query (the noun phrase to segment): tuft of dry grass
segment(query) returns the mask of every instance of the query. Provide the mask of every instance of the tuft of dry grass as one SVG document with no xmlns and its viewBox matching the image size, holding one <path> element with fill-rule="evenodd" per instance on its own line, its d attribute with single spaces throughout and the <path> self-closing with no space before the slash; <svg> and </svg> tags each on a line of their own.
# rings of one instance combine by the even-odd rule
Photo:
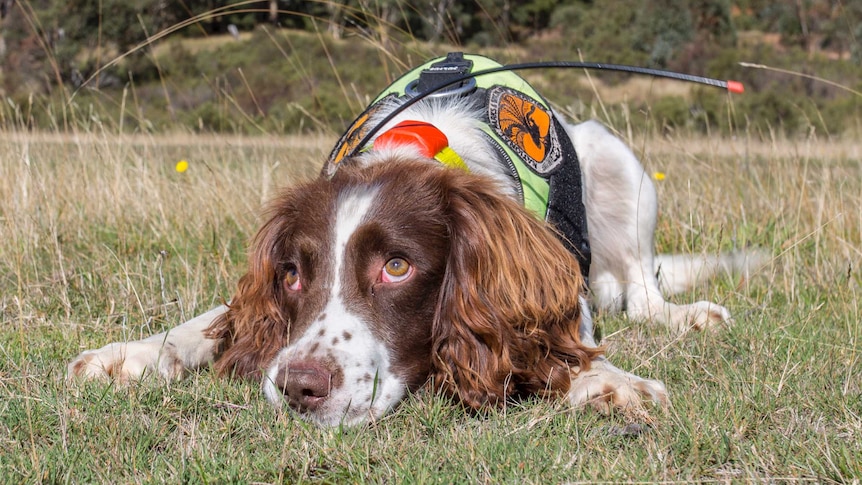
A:
<svg viewBox="0 0 862 485">
<path fill-rule="evenodd" d="M 862 478 L 862 370 L 860 336 L 860 264 L 862 260 L 862 144 L 854 140 L 778 139 L 766 144 L 747 138 L 630 138 L 647 171 L 666 174 L 658 184 L 661 211 L 657 237 L 659 251 L 712 252 L 749 247 L 765 248 L 773 258 L 748 279 L 720 278 L 678 299 L 711 299 L 729 306 L 736 320 L 721 329 L 677 338 L 662 329 L 604 315 L 600 320 L 613 359 L 624 368 L 667 382 L 673 406 L 650 428 L 628 428 L 624 419 L 530 401 L 476 417 L 435 395 L 418 394 L 376 425 L 351 429 L 318 429 L 267 407 L 255 383 L 219 381 L 205 370 L 177 383 L 148 382 L 124 388 L 102 383 L 70 384 L 64 380 L 65 363 L 82 349 L 150 334 L 173 326 L 228 297 L 243 268 L 246 243 L 256 228 L 260 205 L 280 187 L 316 174 L 334 139 L 301 137 L 118 136 L 103 132 L 64 136 L 5 132 L 0 137 L 0 443 L 0 482 L 446 482 L 592 482 L 785 481 L 850 482 Z M 183 158 L 190 169 L 180 174 L 173 168 Z"/>
</svg>

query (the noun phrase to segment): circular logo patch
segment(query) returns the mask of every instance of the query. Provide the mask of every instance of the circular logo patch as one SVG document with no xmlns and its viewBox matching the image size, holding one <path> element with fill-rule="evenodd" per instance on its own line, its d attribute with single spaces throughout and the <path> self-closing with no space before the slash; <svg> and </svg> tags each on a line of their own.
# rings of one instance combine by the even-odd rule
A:
<svg viewBox="0 0 862 485">
<path fill-rule="evenodd" d="M 522 93 L 509 88 L 495 86 L 488 91 L 488 115 L 490 123 L 499 137 L 533 170 L 540 175 L 547 175 L 562 163 L 562 155 L 552 115 L 537 101 Z"/>
</svg>

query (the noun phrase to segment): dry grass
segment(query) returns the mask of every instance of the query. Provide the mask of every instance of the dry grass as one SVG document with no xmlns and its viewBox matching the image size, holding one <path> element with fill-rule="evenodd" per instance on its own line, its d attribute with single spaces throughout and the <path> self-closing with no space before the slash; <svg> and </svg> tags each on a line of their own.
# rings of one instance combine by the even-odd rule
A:
<svg viewBox="0 0 862 485">
<path fill-rule="evenodd" d="M 614 360 L 667 383 L 674 407 L 657 415 L 657 426 L 641 434 L 627 433 L 622 420 L 530 402 L 485 416 L 471 416 L 433 396 L 421 395 L 376 425 L 352 430 L 319 430 L 275 412 L 264 403 L 253 383 L 221 382 L 205 371 L 173 385 L 151 383 L 124 389 L 94 383 L 73 387 L 64 382 L 65 363 L 80 350 L 169 328 L 227 297 L 242 268 L 246 241 L 256 228 L 258 208 L 277 186 L 315 175 L 333 140 L 301 138 L 127 137 L 96 133 L 65 137 L 13 133 L 0 136 L 0 450 L 0 482 L 232 482 L 394 482 L 771 481 L 853 482 L 861 478 L 862 418 L 860 343 L 860 264 L 862 260 L 862 144 L 854 141 L 780 140 L 765 144 L 745 139 L 633 139 L 633 145 L 650 172 L 663 172 L 658 243 L 661 250 L 712 252 L 754 244 L 775 256 L 750 282 L 723 278 L 680 298 L 716 299 L 730 308 L 737 320 L 724 329 L 677 339 L 661 329 L 606 316 L 600 320 Z M 188 172 L 176 173 L 173 165 L 182 158 L 191 162 Z"/>
</svg>

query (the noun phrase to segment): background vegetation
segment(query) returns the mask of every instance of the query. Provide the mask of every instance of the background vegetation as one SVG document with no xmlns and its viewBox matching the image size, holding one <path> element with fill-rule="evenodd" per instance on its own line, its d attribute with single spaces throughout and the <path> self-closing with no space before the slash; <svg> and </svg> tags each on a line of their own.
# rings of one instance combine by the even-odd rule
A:
<svg viewBox="0 0 862 485">
<path fill-rule="evenodd" d="M 401 0 L 290 1 L 160 0 L 0 0 L 4 13 L 0 33 L 0 94 L 4 94 L 0 125 L 69 131 L 70 119 L 130 132 L 184 131 L 250 133 L 341 132 L 370 97 L 410 65 L 455 48 L 486 53 L 506 62 L 530 60 L 590 60 L 659 67 L 744 82 L 749 90 L 728 109 L 725 95 L 717 90 L 606 73 L 591 73 L 593 85 L 582 72 L 536 72 L 528 74 L 548 98 L 578 119 L 597 116 L 656 131 L 755 131 L 767 139 L 776 133 L 836 135 L 859 132 L 862 73 L 862 3 L 839 0 L 734 1 L 722 0 L 593 1 L 499 0 L 408 2 Z M 740 66 L 740 61 L 794 71 L 802 76 Z M 821 77 L 834 83 L 819 82 L 803 76 Z"/>
</svg>

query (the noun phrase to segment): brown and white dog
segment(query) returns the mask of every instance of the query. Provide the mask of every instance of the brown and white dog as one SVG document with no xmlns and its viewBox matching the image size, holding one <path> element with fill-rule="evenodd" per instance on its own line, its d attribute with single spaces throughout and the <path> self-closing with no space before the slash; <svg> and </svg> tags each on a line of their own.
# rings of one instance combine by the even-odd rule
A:
<svg viewBox="0 0 862 485">
<path fill-rule="evenodd" d="M 247 270 L 229 304 L 214 309 L 161 334 L 138 341 L 112 343 L 80 354 L 68 365 L 68 375 L 124 381 L 154 375 L 176 380 L 190 370 L 213 364 L 219 375 L 260 379 L 266 398 L 276 406 L 288 405 L 300 417 L 323 425 L 356 424 L 383 417 L 410 392 L 429 385 L 474 409 L 498 406 L 510 399 L 535 395 L 603 408 L 639 409 L 644 400 L 667 404 L 666 388 L 661 382 L 641 378 L 612 366 L 595 342 L 586 289 L 576 257 L 563 245 L 555 229 L 522 206 L 508 169 L 502 168 L 479 125 L 483 115 L 474 104 L 457 97 L 436 97 L 409 107 L 386 126 L 417 119 L 440 130 L 467 170 L 443 166 L 411 143 L 387 143 L 343 161 L 333 175 L 286 189 L 269 204 L 268 219 L 253 240 Z M 676 331 L 709 326 L 731 317 L 724 307 L 706 301 L 680 306 L 666 301 L 655 273 L 660 266 L 664 287 L 680 291 L 718 269 L 735 265 L 732 257 L 654 256 L 653 243 L 657 209 L 656 189 L 632 151 L 597 122 L 563 126 L 579 157 L 592 257 L 589 273 L 592 306 L 608 311 L 625 311 L 631 320 L 659 322 Z M 373 114 L 371 124 L 398 105 L 393 103 Z"/>
</svg>

